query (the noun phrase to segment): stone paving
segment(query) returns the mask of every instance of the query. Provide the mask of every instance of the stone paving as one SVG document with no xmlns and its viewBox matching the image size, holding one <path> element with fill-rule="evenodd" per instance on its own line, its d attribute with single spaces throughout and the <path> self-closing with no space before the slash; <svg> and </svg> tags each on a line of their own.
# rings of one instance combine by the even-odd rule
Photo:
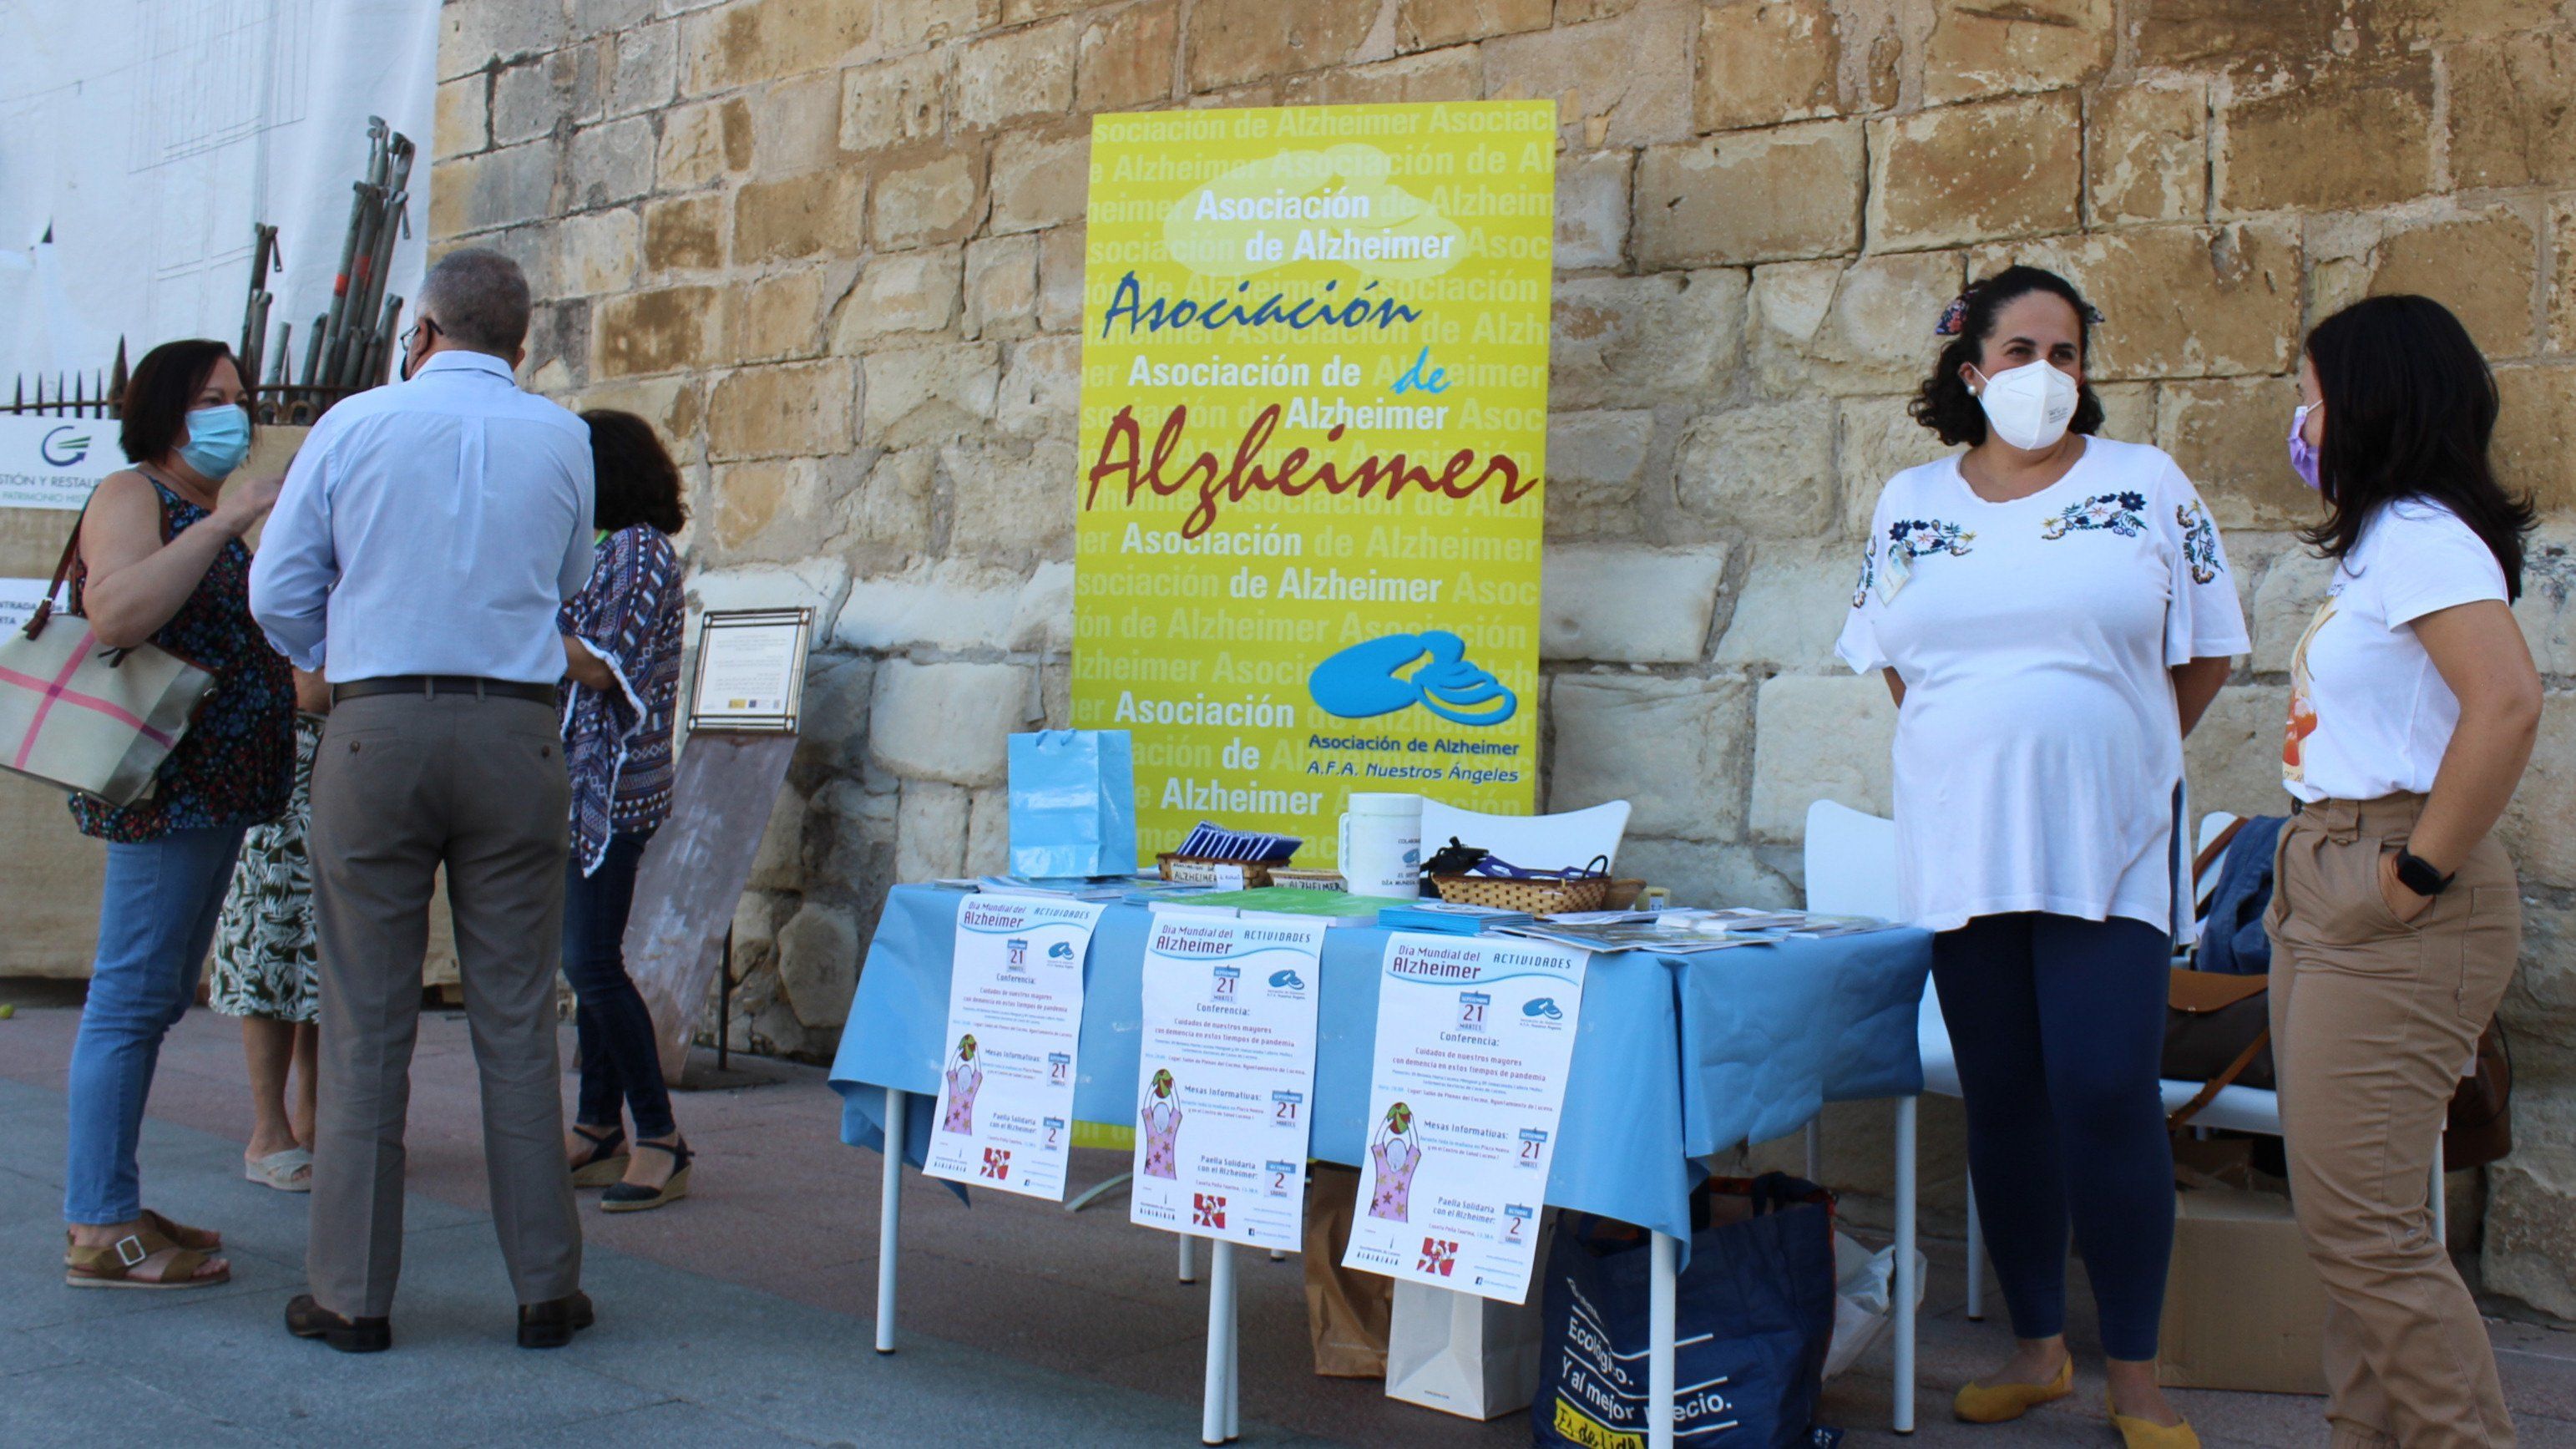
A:
<svg viewBox="0 0 2576 1449">
<path fill-rule="evenodd" d="M 0 1445 L 804 1444 L 1193 1445 L 1204 1290 L 1175 1282 L 1169 1238 L 1126 1225 L 1121 1198 L 1075 1216 L 1052 1205 L 983 1195 L 968 1209 L 937 1185 L 907 1177 L 902 1352 L 882 1358 L 867 1350 L 874 1281 L 877 1158 L 837 1145 L 837 1103 L 813 1068 L 776 1068 L 779 1085 L 681 1098 L 681 1122 L 702 1154 L 692 1198 L 668 1210 L 609 1219 L 585 1203 L 586 1284 L 601 1305 L 602 1324 L 561 1353 L 524 1353 L 511 1344 L 508 1293 L 485 1214 L 470 1055 L 460 1017 L 428 1015 L 416 1065 L 406 1269 L 392 1354 L 351 1359 L 287 1338 L 277 1324 L 282 1301 L 300 1288 L 304 1203 L 242 1181 L 237 1164 L 247 1119 L 237 1038 L 228 1020 L 192 1012 L 166 1048 L 143 1152 L 148 1201 L 178 1217 L 225 1230 L 236 1279 L 227 1288 L 180 1294 L 67 1292 L 53 1273 L 60 1190 L 61 1074 L 75 1013 L 27 1006 L 0 1027 L 0 1215 L 23 1250 L 0 1258 Z M 1297 1264 L 1243 1261 L 1243 1440 L 1247 1444 L 1524 1445 L 1525 1416 L 1479 1425 L 1384 1400 L 1376 1384 L 1314 1379 L 1309 1371 Z M 1916 1445 L 2113 1445 L 2091 1377 L 2074 1398 L 2015 1425 L 1974 1431 L 1947 1421 L 1944 1389 L 2001 1347 L 2000 1329 L 1963 1320 L 1956 1245 L 1935 1243 Z M 2501 1323 L 2495 1329 L 2526 1446 L 2576 1446 L 2576 1335 Z M 2197 1392 L 2180 1397 L 2213 1449 L 2322 1443 L 2316 1400 Z M 1889 1444 L 1885 1347 L 1827 1389 L 1826 1416 L 1860 1444 Z M 1081 1153 L 1073 1177 L 1088 1183 L 1124 1165 L 1107 1154 Z"/>
</svg>

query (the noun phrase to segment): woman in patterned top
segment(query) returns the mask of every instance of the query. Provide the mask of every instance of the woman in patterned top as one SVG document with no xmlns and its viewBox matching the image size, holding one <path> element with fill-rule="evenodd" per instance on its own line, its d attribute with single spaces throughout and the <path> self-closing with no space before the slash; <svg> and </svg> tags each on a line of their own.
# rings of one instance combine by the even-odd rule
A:
<svg viewBox="0 0 2576 1449">
<path fill-rule="evenodd" d="M 686 524 L 678 469 L 647 422 L 629 413 L 594 409 L 583 414 L 591 428 L 596 476 L 597 562 L 591 580 L 558 617 L 566 654 L 565 758 L 572 785 L 572 852 L 567 875 L 562 962 L 576 995 L 582 1082 L 568 1152 L 576 1186 L 606 1186 L 602 1207 L 612 1212 L 653 1209 L 686 1194 L 691 1155 L 674 1122 L 649 1011 L 624 967 L 622 942 L 644 845 L 669 812 L 673 777 L 673 732 L 684 610 L 680 564 L 667 538 Z M 632 1115 L 635 1144 L 654 1151 L 629 1154 L 622 1115 Z"/>
<path fill-rule="evenodd" d="M 293 791 L 283 816 L 248 830 L 219 919 L 207 1004 L 219 1014 L 240 1018 L 255 1119 L 245 1154 L 245 1178 L 283 1192 L 310 1191 L 318 1035 L 317 964 L 311 869 L 307 848 L 311 773 L 330 699 L 329 686 L 320 674 L 295 670 L 295 770 Z"/>
<path fill-rule="evenodd" d="M 2184 739 L 2248 647 L 2242 612 L 2216 528 L 2191 482 L 2163 451 L 2098 436 L 2105 415 L 2085 382 L 2093 312 L 2069 281 L 2039 268 L 2012 266 L 1970 287 L 1935 329 L 1945 344 L 1912 409 L 1917 421 L 1959 451 L 1890 478 L 1879 499 L 1837 653 L 1856 671 L 1882 673 L 1898 707 L 1892 755 L 1900 908 L 1934 934 L 1932 975 L 1964 1090 L 1971 1182 L 2020 1348 L 2002 1367 L 1958 1391 L 1954 1412 L 1968 1422 L 2001 1422 L 2072 1391 L 2064 1331 L 2069 1229 L 2096 1301 L 2114 1424 L 2131 1449 L 2184 1449 L 2197 1441 L 2157 1387 L 2158 1330 L 2173 1230 L 2172 1165 L 2158 1081 L 2178 894 L 2174 887 Z"/>
<path fill-rule="evenodd" d="M 214 678 L 200 709 L 142 799 L 122 807 L 81 795 L 70 802 L 79 829 L 108 843 L 97 952 L 68 1073 L 69 1123 L 66 1177 L 67 1281 L 74 1287 L 197 1288 L 228 1280 L 218 1234 L 177 1224 L 142 1207 L 135 1150 L 161 1040 L 191 1003 L 244 831 L 285 808 L 293 775 L 293 687 L 288 667 L 251 619 L 248 606 L 249 553 L 241 538 L 273 505 L 281 480 L 255 477 L 221 490 L 249 451 L 248 395 L 228 347 L 199 339 L 156 346 L 137 365 L 121 402 L 121 447 L 136 467 L 110 475 L 95 492 L 81 525 L 71 604 L 102 646 L 125 649 L 148 642 L 203 666 Z"/>
</svg>

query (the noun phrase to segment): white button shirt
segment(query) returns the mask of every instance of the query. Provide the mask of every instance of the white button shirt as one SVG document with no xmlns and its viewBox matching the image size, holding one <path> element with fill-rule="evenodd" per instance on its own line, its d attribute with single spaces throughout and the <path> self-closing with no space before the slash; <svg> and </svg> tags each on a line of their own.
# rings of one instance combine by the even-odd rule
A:
<svg viewBox="0 0 2576 1449">
<path fill-rule="evenodd" d="M 394 675 L 440 674 L 552 684 L 565 670 L 556 617 L 561 604 L 584 587 L 593 566 L 594 472 L 588 425 L 571 411 L 519 389 L 503 359 L 473 352 L 445 351 L 432 355 L 409 381 L 356 394 L 326 412 L 299 451 L 265 527 L 251 573 L 251 609 L 268 637 L 291 662 L 337 684 Z"/>
</svg>

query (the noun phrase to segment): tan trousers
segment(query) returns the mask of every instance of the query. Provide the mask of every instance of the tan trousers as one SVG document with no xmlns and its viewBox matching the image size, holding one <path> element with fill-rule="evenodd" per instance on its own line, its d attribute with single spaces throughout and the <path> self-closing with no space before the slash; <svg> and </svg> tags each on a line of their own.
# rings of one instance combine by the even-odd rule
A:
<svg viewBox="0 0 2576 1449">
<path fill-rule="evenodd" d="M 2379 857 L 2405 844 L 2423 797 L 2398 795 L 2365 802 L 2327 801 L 2306 807 L 2282 832 L 2268 926 L 2275 945 L 2269 996 L 2293 1199 L 2300 1225 L 2330 1300 L 2323 1355 L 2335 1449 L 2448 1449 L 2515 1444 L 2487 1332 L 2444 1247 L 2432 1236 L 2427 1184 L 2449 1100 L 2516 967 L 2520 937 L 2519 897 L 2512 861 L 2491 837 L 2477 845 L 2453 885 L 2410 922 L 2399 922 L 2378 886 Z"/>
<path fill-rule="evenodd" d="M 309 1286 L 321 1307 L 353 1317 L 390 1314 L 402 1250 L 406 1115 L 434 877 L 444 865 L 480 1094 L 492 1218 L 519 1303 L 568 1297 L 579 1287 L 581 1240 L 563 1145 L 554 983 L 559 956 L 570 793 L 554 711 L 536 700 L 458 695 L 373 695 L 336 704 L 315 761 L 311 837 L 319 958 L 318 1101 L 308 1249 Z"/>
</svg>

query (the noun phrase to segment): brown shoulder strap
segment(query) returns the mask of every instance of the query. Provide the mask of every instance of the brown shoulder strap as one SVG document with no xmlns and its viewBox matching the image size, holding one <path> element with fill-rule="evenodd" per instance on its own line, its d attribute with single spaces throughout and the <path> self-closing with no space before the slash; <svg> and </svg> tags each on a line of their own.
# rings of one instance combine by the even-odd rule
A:
<svg viewBox="0 0 2576 1449">
<path fill-rule="evenodd" d="M 2179 1132 L 2226 1087 L 2234 1082 L 2249 1067 L 2256 1056 L 2270 1042 L 2271 1030 L 2266 1026 L 2219 1075 L 2211 1079 L 2194 1098 L 2167 1117 L 2168 1132 Z"/>
<path fill-rule="evenodd" d="M 77 555 L 82 524 L 85 520 L 86 510 L 85 506 L 64 546 L 53 574 L 48 591 L 32 613 L 23 628 L 24 636 L 31 639 L 38 637 L 51 616 L 55 596 L 61 592 Z M 75 599 L 73 612 L 79 613 Z"/>
</svg>

